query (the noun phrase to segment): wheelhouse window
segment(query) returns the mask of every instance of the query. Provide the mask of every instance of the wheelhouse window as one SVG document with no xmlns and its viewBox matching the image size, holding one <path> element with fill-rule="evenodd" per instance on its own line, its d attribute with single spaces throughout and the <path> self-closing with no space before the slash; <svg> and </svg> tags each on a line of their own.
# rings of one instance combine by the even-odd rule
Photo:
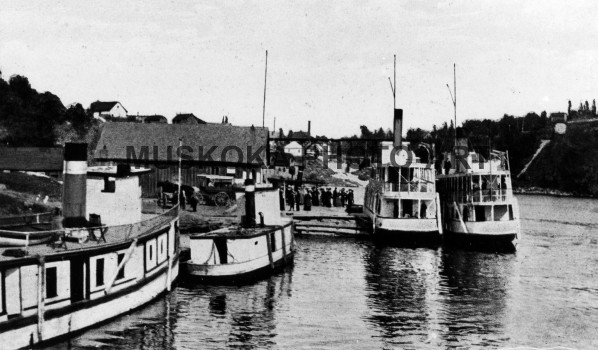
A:
<svg viewBox="0 0 598 350">
<path fill-rule="evenodd" d="M 100 286 L 104 285 L 104 259 L 102 258 L 96 260 L 96 277 L 96 286 Z"/>
<path fill-rule="evenodd" d="M 48 267 L 50 268 L 46 268 L 46 298 L 50 299 L 55 297 L 58 296 L 57 287 L 57 267 Z"/>
</svg>

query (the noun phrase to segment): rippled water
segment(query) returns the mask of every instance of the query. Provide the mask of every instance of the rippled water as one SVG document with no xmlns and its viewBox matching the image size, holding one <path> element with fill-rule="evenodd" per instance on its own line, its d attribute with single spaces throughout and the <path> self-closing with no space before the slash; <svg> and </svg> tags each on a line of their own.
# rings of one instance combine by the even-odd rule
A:
<svg viewBox="0 0 598 350">
<path fill-rule="evenodd" d="M 79 349 L 93 348 L 130 349 L 313 348 L 323 349 L 404 348 L 486 348 L 528 346 L 598 349 L 598 201 L 534 196 L 519 196 L 524 234 L 515 253 L 486 253 L 444 247 L 410 249 L 378 245 L 366 240 L 334 238 L 300 238 L 294 266 L 283 273 L 248 286 L 228 287 L 179 284 L 174 292 L 135 312 L 53 347 Z"/>
</svg>

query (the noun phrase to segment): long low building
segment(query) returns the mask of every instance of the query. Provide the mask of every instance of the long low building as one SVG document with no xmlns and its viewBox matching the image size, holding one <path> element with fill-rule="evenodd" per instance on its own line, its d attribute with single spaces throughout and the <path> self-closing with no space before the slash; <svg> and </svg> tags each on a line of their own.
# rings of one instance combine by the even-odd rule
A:
<svg viewBox="0 0 598 350">
<path fill-rule="evenodd" d="M 111 165 L 123 163 L 155 170 L 141 177 L 142 193 L 144 197 L 154 197 L 158 191 L 158 182 L 163 181 L 176 182 L 178 177 L 178 154 L 182 156 L 182 183 L 191 186 L 199 186 L 199 174 L 226 175 L 234 176 L 236 183 L 242 183 L 247 178 L 252 178 L 259 184 L 263 182 L 262 171 L 266 166 L 269 155 L 268 144 L 268 128 L 245 127 L 217 124 L 202 124 L 194 125 L 172 124 L 118 123 L 105 123 L 94 153 L 94 158 L 98 164 Z M 183 141 L 179 148 L 179 139 Z"/>
</svg>

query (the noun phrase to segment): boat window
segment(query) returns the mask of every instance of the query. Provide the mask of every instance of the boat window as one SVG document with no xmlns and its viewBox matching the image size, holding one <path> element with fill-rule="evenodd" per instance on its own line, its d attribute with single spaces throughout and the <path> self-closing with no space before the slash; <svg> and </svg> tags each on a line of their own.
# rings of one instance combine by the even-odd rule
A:
<svg viewBox="0 0 598 350">
<path fill-rule="evenodd" d="M 475 213 L 476 221 L 480 222 L 481 221 L 486 221 L 486 206 L 475 206 Z"/>
<path fill-rule="evenodd" d="M 495 206 L 494 207 L 494 221 L 503 221 L 508 220 L 509 213 L 507 205 L 497 205 Z"/>
<path fill-rule="evenodd" d="M 96 287 L 104 285 L 104 258 L 101 258 L 96 260 Z"/>
<path fill-rule="evenodd" d="M 508 205 L 509 215 L 509 220 L 514 220 L 513 208 L 512 205 Z"/>
<path fill-rule="evenodd" d="M 102 192 L 114 193 L 115 191 L 115 178 L 109 177 L 104 177 L 104 190 L 103 188 Z"/>
<path fill-rule="evenodd" d="M 119 280 L 124 278 L 125 276 L 125 266 L 123 266 L 118 272 L 116 279 Z M 117 256 L 117 266 L 121 266 L 120 265 L 124 259 L 125 255 L 125 253 L 119 253 Z"/>
<path fill-rule="evenodd" d="M 57 267 L 50 267 L 46 268 L 46 298 L 50 299 L 55 297 L 58 296 L 57 289 Z"/>
</svg>

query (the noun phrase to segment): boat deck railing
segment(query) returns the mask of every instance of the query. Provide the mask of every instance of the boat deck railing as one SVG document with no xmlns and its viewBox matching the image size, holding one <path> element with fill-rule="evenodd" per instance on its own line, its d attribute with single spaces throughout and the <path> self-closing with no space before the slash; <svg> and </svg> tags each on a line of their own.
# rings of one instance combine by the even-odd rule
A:
<svg viewBox="0 0 598 350">
<path fill-rule="evenodd" d="M 48 212 L 44 213 L 32 214 L 14 216 L 0 217 L 0 228 L 12 226 L 27 225 L 45 223 L 50 223 L 53 216 L 52 212 Z"/>
<path fill-rule="evenodd" d="M 9 236 L 25 236 L 26 242 L 25 246 L 29 246 L 30 239 L 42 239 L 47 237 L 52 239 L 75 238 L 82 244 L 92 241 L 110 243 L 116 243 L 133 239 L 145 233 L 150 232 L 166 225 L 171 222 L 173 218 L 177 217 L 179 208 L 178 205 L 170 209 L 159 214 L 144 214 L 146 219 L 135 223 L 110 226 L 101 226 L 68 228 L 64 228 L 56 230 L 34 231 L 16 231 L 4 229 L 0 229 L 0 235 Z"/>
<path fill-rule="evenodd" d="M 468 193 L 461 193 L 454 195 L 456 197 L 455 200 L 460 203 L 474 203 L 497 202 L 507 202 L 513 200 L 513 193 L 511 189 L 497 189 L 493 190 L 473 190 Z"/>
<path fill-rule="evenodd" d="M 400 182 L 384 182 L 383 187 L 385 192 L 409 192 L 407 193 L 416 192 L 435 192 L 435 184 L 432 182 L 424 180 L 418 180 L 420 181 Z"/>
</svg>

